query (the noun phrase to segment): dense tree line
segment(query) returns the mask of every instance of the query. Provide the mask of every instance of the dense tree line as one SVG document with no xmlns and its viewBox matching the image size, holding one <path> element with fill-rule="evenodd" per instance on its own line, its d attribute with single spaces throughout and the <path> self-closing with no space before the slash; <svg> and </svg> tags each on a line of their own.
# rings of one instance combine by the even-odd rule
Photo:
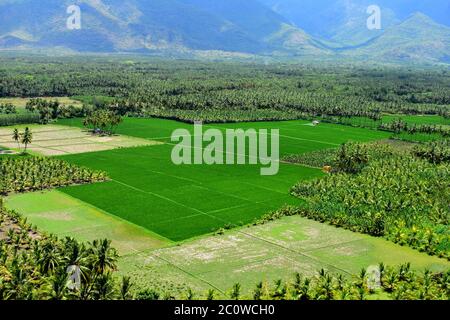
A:
<svg viewBox="0 0 450 320">
<path fill-rule="evenodd" d="M 75 184 L 91 183 L 106 180 L 108 176 L 103 172 L 93 171 L 86 168 L 81 168 L 70 164 L 63 160 L 43 157 L 6 157 L 0 158 L 0 194 L 4 195 L 9 193 L 33 191 L 47 189 Z"/>
<path fill-rule="evenodd" d="M 32 98 L 27 102 L 26 106 L 26 110 L 31 113 L 39 115 L 39 122 L 42 124 L 47 124 L 54 120 L 61 118 L 68 118 L 83 117 L 91 111 L 91 108 L 85 105 L 81 108 L 70 105 L 66 106 L 61 104 L 58 100 L 47 100 L 39 98 Z"/>
<path fill-rule="evenodd" d="M 420 145 L 416 146 L 413 151 L 416 156 L 427 160 L 432 163 L 436 164 L 440 164 L 445 162 L 450 164 L 450 140 L 441 140 L 439 141 L 435 141 Z"/>
<path fill-rule="evenodd" d="M 0 114 L 16 114 L 17 112 L 16 107 L 11 103 L 0 103 Z"/>
<path fill-rule="evenodd" d="M 107 59 L 65 58 L 48 60 L 44 58 L 26 59 L 13 59 L 1 58 L 0 96 L 20 96 L 24 97 L 47 96 L 99 96 L 115 98 L 108 103 L 115 106 L 122 116 L 126 113 L 143 116 L 171 116 L 183 119 L 204 116 L 210 121 L 223 119 L 224 110 L 238 113 L 227 117 L 238 121 L 241 113 L 265 114 L 266 110 L 283 112 L 271 115 L 274 119 L 285 118 L 284 112 L 291 112 L 297 117 L 304 115 L 315 116 L 319 115 L 345 117 L 358 116 L 378 120 L 381 112 L 415 114 L 437 114 L 449 117 L 450 110 L 450 76 L 447 71 L 437 70 L 412 71 L 405 69 L 393 69 L 383 68 L 361 69 L 352 66 L 332 67 L 309 66 L 286 64 L 262 65 L 238 63 L 168 62 L 154 59 L 136 58 L 131 61 L 112 57 L 113 63 Z"/>
<path fill-rule="evenodd" d="M 450 136 L 450 129 L 442 126 L 424 124 L 420 125 L 415 124 L 411 125 L 400 119 L 391 122 L 385 123 L 380 124 L 379 129 L 385 131 L 389 131 L 398 134 L 404 132 L 412 135 L 418 133 L 432 134 L 436 134 L 440 135 L 445 138 Z"/>
</svg>

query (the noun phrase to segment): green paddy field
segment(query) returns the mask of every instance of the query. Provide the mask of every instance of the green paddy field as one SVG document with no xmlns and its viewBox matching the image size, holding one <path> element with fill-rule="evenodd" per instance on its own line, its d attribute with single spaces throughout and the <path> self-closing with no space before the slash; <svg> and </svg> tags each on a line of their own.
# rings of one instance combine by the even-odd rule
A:
<svg viewBox="0 0 450 320">
<path fill-rule="evenodd" d="M 296 165 L 281 163 L 279 174 L 274 176 L 260 176 L 260 165 L 176 165 L 171 162 L 171 153 L 173 145 L 170 141 L 172 131 L 181 127 L 192 131 L 192 126 L 173 121 L 154 119 L 127 119 L 117 130 L 120 134 L 164 142 L 164 144 L 147 147 L 131 148 L 64 156 L 63 159 L 75 164 L 107 172 L 112 181 L 92 185 L 78 186 L 61 189 L 64 193 L 147 229 L 173 241 L 179 241 L 209 233 L 226 226 L 248 224 L 268 212 L 287 204 L 296 204 L 300 201 L 289 195 L 289 188 L 298 181 L 304 179 L 312 179 L 323 175 L 320 170 Z M 370 130 L 327 124 L 316 127 L 311 126 L 305 121 L 290 121 L 284 122 L 231 124 L 223 125 L 207 125 L 204 129 L 212 127 L 222 129 L 231 128 L 280 129 L 280 155 L 308 152 L 314 150 L 337 147 L 348 140 L 361 141 L 369 141 L 387 138 L 389 134 Z M 59 124 L 74 125 L 81 125 L 79 121 L 63 121 Z"/>
<path fill-rule="evenodd" d="M 175 121 L 156 119 L 127 118 L 118 128 L 117 133 L 124 136 L 159 142 L 151 145 L 136 147 L 127 147 L 104 151 L 82 153 L 59 156 L 63 159 L 75 164 L 106 172 L 112 180 L 102 183 L 62 188 L 58 191 L 111 215 L 138 226 L 170 241 L 180 241 L 214 232 L 220 229 L 249 224 L 268 212 L 289 204 L 299 204 L 300 200 L 289 195 L 290 188 L 300 180 L 313 179 L 324 175 L 320 169 L 285 163 L 280 163 L 279 174 L 272 176 L 260 176 L 261 165 L 174 165 L 171 160 L 171 153 L 174 146 L 170 138 L 173 131 L 182 128 L 193 131 L 192 125 Z M 306 121 L 288 121 L 284 122 L 263 122 L 209 125 L 205 125 L 203 129 L 216 128 L 223 131 L 229 128 L 256 129 L 280 129 L 280 156 L 303 153 L 328 148 L 335 148 L 347 141 L 369 141 L 385 139 L 389 137 L 388 133 L 365 129 L 331 124 L 323 124 L 315 127 Z M 45 134 L 57 136 L 60 140 L 51 144 L 66 144 L 62 137 L 68 130 L 63 128 L 82 127 L 81 119 L 71 119 L 58 121 L 59 126 Z M 36 201 L 36 197 L 27 195 L 20 195 L 20 206 L 16 200 L 14 207 L 26 212 L 27 197 L 32 202 Z M 74 143 L 72 138 L 66 143 Z"/>
</svg>

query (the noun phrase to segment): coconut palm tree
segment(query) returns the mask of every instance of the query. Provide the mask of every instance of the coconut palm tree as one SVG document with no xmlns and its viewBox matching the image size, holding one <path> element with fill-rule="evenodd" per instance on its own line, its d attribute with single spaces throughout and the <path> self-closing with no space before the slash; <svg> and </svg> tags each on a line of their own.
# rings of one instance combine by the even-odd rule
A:
<svg viewBox="0 0 450 320">
<path fill-rule="evenodd" d="M 27 153 L 27 149 L 28 145 L 32 143 L 33 136 L 31 130 L 27 127 L 26 127 L 24 132 L 21 137 L 21 141 L 24 145 L 24 154 L 26 154 Z"/>
<path fill-rule="evenodd" d="M 263 282 L 259 282 L 256 287 L 254 291 L 253 298 L 255 300 L 261 300 L 263 295 Z"/>
<path fill-rule="evenodd" d="M 207 293 L 206 300 L 211 301 L 215 299 L 216 295 L 216 293 L 214 289 L 209 289 Z"/>
<path fill-rule="evenodd" d="M 131 289 L 133 285 L 130 279 L 132 279 L 130 277 L 126 276 L 125 275 L 122 279 L 122 281 L 120 289 L 120 298 L 123 300 L 132 300 L 133 296 L 131 292 Z"/>
<path fill-rule="evenodd" d="M 102 274 L 108 271 L 116 271 L 116 264 L 118 257 L 117 250 L 111 247 L 111 241 L 106 239 L 102 240 L 95 240 L 92 242 L 92 246 L 90 254 L 90 259 L 91 269 L 98 274 Z"/>
<path fill-rule="evenodd" d="M 17 143 L 19 151 L 20 149 L 20 139 L 21 137 L 19 132 L 17 128 L 15 128 L 13 132 L 13 137 L 12 135 L 13 140 Z"/>
<path fill-rule="evenodd" d="M 51 291 L 50 295 L 52 300 L 62 300 L 64 299 L 67 292 L 68 287 L 67 286 L 68 280 L 68 276 L 64 269 L 59 269 L 59 271 L 55 273 L 55 275 L 54 276 L 50 278 L 51 287 Z"/>
<path fill-rule="evenodd" d="M 239 300 L 241 296 L 241 287 L 240 283 L 237 283 L 233 285 L 232 291 L 230 295 L 230 298 L 234 300 Z"/>
<path fill-rule="evenodd" d="M 115 296 L 115 292 L 114 281 L 111 272 L 110 273 L 109 271 L 105 273 L 100 275 L 96 280 L 94 294 L 94 299 L 99 300 L 109 300 L 114 298 Z"/>
<path fill-rule="evenodd" d="M 191 301 L 195 299 L 195 294 L 191 288 L 188 288 L 186 292 L 186 300 Z"/>
</svg>

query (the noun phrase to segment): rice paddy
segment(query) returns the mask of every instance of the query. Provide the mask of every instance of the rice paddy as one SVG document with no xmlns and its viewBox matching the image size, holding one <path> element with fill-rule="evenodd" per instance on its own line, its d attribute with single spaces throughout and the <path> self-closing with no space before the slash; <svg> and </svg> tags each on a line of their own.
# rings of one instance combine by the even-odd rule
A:
<svg viewBox="0 0 450 320">
<path fill-rule="evenodd" d="M 50 156 L 74 154 L 98 151 L 102 151 L 120 148 L 140 146 L 148 146 L 160 144 L 160 142 L 137 138 L 124 136 L 107 136 L 109 137 L 94 136 L 85 130 L 80 128 L 55 125 L 49 125 L 45 126 L 39 125 L 27 125 L 33 132 L 33 141 L 29 146 L 28 150 L 32 153 L 38 155 Z M 0 127 L 0 145 L 7 148 L 19 150 L 19 146 L 12 138 L 12 133 L 14 128 L 23 129 L 26 125 L 19 125 L 12 127 Z"/>
<path fill-rule="evenodd" d="M 316 178 L 323 174 L 320 170 L 281 162 L 279 174 L 275 176 L 260 176 L 258 165 L 187 165 L 177 166 L 171 162 L 171 152 L 173 145 L 169 142 L 172 131 L 181 127 L 192 131 L 192 126 L 173 121 L 154 119 L 127 119 L 118 129 L 118 133 L 141 138 L 164 142 L 164 144 L 147 147 L 124 149 L 64 156 L 62 158 L 75 164 L 105 171 L 109 174 L 111 181 L 98 184 L 65 188 L 60 191 L 82 200 L 101 209 L 174 241 L 179 241 L 213 232 L 223 227 L 248 224 L 269 211 L 277 209 L 286 204 L 297 204 L 299 200 L 289 196 L 289 188 L 299 180 Z M 375 131 L 328 124 L 315 127 L 309 126 L 307 121 L 291 121 L 267 123 L 247 123 L 206 126 L 221 129 L 231 128 L 280 129 L 280 154 L 301 153 L 321 149 L 336 147 L 349 140 L 360 141 L 368 141 L 386 138 L 388 134 Z M 68 120 L 60 123 L 80 126 L 79 121 Z"/>
<path fill-rule="evenodd" d="M 364 117 L 341 118 L 341 121 L 346 124 L 354 125 L 364 127 L 376 129 L 382 124 L 390 123 L 396 121 L 400 119 L 409 125 L 433 125 L 446 127 L 450 126 L 450 119 L 442 116 L 436 115 L 420 115 L 384 114 L 381 120 L 377 121 Z"/>
</svg>

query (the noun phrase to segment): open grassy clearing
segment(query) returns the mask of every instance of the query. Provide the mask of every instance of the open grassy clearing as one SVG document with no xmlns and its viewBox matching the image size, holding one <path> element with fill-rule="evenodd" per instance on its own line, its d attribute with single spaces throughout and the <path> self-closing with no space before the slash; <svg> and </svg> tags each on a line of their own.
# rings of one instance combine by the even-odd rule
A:
<svg viewBox="0 0 450 320">
<path fill-rule="evenodd" d="M 85 130 L 79 128 L 57 125 L 27 125 L 33 131 L 33 143 L 28 146 L 31 153 L 38 154 L 46 156 L 50 156 L 81 153 L 108 150 L 119 148 L 142 146 L 146 146 L 160 144 L 160 142 L 120 135 L 108 136 L 106 137 L 94 136 Z M 18 144 L 12 140 L 12 133 L 14 128 L 23 129 L 26 125 L 20 125 L 11 127 L 0 127 L 0 145 L 7 148 L 14 149 L 18 149 Z"/>
<path fill-rule="evenodd" d="M 404 132 L 395 135 L 395 138 L 398 139 L 405 141 L 422 143 L 441 140 L 443 139 L 441 135 L 439 134 L 433 134 L 419 133 L 411 134 Z"/>
<path fill-rule="evenodd" d="M 377 264 L 381 261 L 389 265 L 396 265 L 411 262 L 414 269 L 423 270 L 427 268 L 436 271 L 447 270 L 450 266 L 445 260 L 431 257 L 408 248 L 399 246 L 385 240 L 355 233 L 298 217 L 289 217 L 264 225 L 231 231 L 221 236 L 209 236 L 178 246 L 122 257 L 120 263 L 120 272 L 132 275 L 138 284 L 144 286 L 151 284 L 164 286 L 165 281 L 169 281 L 180 287 L 190 287 L 202 290 L 208 289 L 212 286 L 222 292 L 229 289 L 233 283 L 240 282 L 245 293 L 254 288 L 259 281 L 266 280 L 270 283 L 280 278 L 290 280 L 296 271 L 307 275 L 314 275 L 319 269 L 323 268 L 333 273 L 341 273 L 345 275 L 356 274 L 362 269 Z"/>
<path fill-rule="evenodd" d="M 260 216 L 285 204 L 295 204 L 299 201 L 289 195 L 289 188 L 297 181 L 322 176 L 321 170 L 281 163 L 279 175 L 273 176 L 260 176 L 260 165 L 216 165 L 176 166 L 171 161 L 172 146 L 169 141 L 172 131 L 178 128 L 192 129 L 191 125 L 159 119 L 126 119 L 118 129 L 120 133 L 148 139 L 162 141 L 167 144 L 146 148 L 126 149 L 80 155 L 64 156 L 63 159 L 76 164 L 103 170 L 108 173 L 112 181 L 99 184 L 66 188 L 62 191 L 136 224 L 144 227 L 174 241 L 182 240 L 214 231 L 227 225 L 239 225 L 249 223 Z M 298 153 L 334 147 L 349 140 L 366 141 L 386 138 L 385 133 L 375 131 L 328 124 L 317 127 L 309 126 L 307 121 L 271 122 L 245 123 L 208 126 L 221 129 L 232 128 L 280 129 L 281 154 Z M 60 121 L 66 124 L 80 125 L 79 120 Z"/>
</svg>

